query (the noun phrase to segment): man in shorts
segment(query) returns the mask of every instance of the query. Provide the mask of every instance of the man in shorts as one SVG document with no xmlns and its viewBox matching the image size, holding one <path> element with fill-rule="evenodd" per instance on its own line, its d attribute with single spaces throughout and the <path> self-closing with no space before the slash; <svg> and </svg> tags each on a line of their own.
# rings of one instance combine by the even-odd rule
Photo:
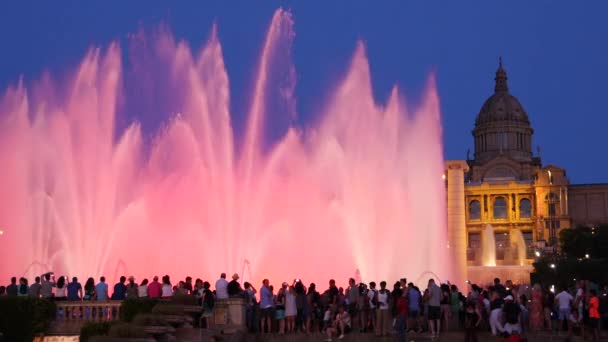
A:
<svg viewBox="0 0 608 342">
<path fill-rule="evenodd" d="M 419 324 L 417 324 L 420 311 L 420 303 L 421 295 L 419 291 L 414 287 L 413 283 L 409 283 L 407 290 L 408 312 L 408 319 L 407 326 L 410 331 L 414 331 L 414 326 L 417 326 L 419 332 L 423 331 L 422 330 Z"/>
<path fill-rule="evenodd" d="M 262 287 L 260 290 L 260 301 L 261 321 L 261 325 L 262 333 L 265 333 L 265 322 L 269 330 L 267 332 L 270 333 L 272 329 L 273 309 L 273 295 L 271 290 L 269 286 L 269 280 L 264 278 Z"/>
<path fill-rule="evenodd" d="M 434 279 L 429 279 L 428 284 L 428 317 L 429 331 L 432 337 L 436 337 L 439 335 L 440 327 L 440 302 L 442 294 L 441 288 L 437 285 L 435 283 Z"/>
<path fill-rule="evenodd" d="M 573 297 L 564 287 L 561 292 L 560 292 L 555 296 L 555 300 L 558 302 L 559 310 L 559 314 L 558 318 L 559 322 L 559 328 L 561 331 L 561 326 L 565 320 L 569 326 L 569 318 L 571 314 L 573 299 Z M 578 316 L 582 317 L 581 315 Z"/>
</svg>

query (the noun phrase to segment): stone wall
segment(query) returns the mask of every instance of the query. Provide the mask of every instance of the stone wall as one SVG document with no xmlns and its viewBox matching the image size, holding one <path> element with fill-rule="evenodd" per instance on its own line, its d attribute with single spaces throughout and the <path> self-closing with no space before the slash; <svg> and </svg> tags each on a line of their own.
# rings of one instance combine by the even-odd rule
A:
<svg viewBox="0 0 608 342">
<path fill-rule="evenodd" d="M 568 200 L 569 212 L 572 222 L 572 226 L 575 227 L 578 225 L 596 225 L 608 223 L 608 184 L 583 184 L 579 185 L 571 185 L 568 189 Z"/>
</svg>

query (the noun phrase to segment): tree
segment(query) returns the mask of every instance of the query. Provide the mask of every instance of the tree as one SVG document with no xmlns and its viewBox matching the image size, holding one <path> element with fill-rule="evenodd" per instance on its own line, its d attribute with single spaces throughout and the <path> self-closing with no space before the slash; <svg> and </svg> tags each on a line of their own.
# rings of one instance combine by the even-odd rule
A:
<svg viewBox="0 0 608 342">
<path fill-rule="evenodd" d="M 546 285 L 551 284 L 557 285 L 561 287 L 571 285 L 575 279 L 584 279 L 602 283 L 608 282 L 608 237 L 608 225 L 602 225 L 598 227 L 591 227 L 583 226 L 572 229 L 565 229 L 561 231 L 559 236 L 560 246 L 560 252 L 552 254 L 545 254 L 534 263 L 534 272 L 531 276 L 533 282 L 539 282 Z"/>
</svg>

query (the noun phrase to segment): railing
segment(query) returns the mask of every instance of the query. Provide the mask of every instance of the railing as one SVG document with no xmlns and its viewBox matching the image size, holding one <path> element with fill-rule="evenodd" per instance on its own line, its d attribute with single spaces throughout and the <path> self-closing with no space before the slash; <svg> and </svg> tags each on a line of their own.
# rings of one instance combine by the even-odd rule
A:
<svg viewBox="0 0 608 342">
<path fill-rule="evenodd" d="M 77 334 L 84 323 L 89 322 L 97 322 L 119 320 L 121 301 L 117 300 L 110 300 L 108 301 L 60 301 L 56 302 L 56 317 L 49 330 L 49 334 Z"/>
</svg>

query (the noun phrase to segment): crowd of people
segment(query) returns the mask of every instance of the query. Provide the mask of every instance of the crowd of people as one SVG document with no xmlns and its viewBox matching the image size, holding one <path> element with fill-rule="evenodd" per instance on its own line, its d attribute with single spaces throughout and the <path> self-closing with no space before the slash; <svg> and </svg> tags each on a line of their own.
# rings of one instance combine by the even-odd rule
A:
<svg viewBox="0 0 608 342">
<path fill-rule="evenodd" d="M 553 287 L 514 285 L 510 280 L 503 284 L 497 278 L 491 286 L 482 287 L 471 283 L 464 295 L 455 285 L 448 283 L 438 284 L 431 278 L 423 290 L 404 278 L 396 282 L 388 289 L 386 281 L 357 284 L 354 278 L 349 279 L 346 289 L 337 286 L 333 279 L 329 281 L 329 287 L 323 292 L 319 292 L 315 283 L 306 284 L 298 278 L 275 289 L 268 279 L 264 279 L 258 291 L 251 283 L 245 282 L 242 287 L 236 273 L 229 282 L 223 272 L 212 288 L 209 282 L 189 277 L 173 285 L 168 275 L 163 276 L 160 282 L 157 276 L 137 283 L 134 277 L 120 277 L 111 294 L 103 275 L 97 283 L 93 278 L 88 278 L 83 288 L 77 278 L 68 279 L 62 276 L 56 279 L 53 273 L 47 273 L 35 278 L 34 284 L 29 285 L 27 279 L 13 277 L 8 287 L 0 286 L 0 296 L 25 296 L 51 299 L 56 301 L 119 300 L 130 298 L 170 298 L 177 295 L 197 296 L 203 315 L 209 316 L 213 311 L 216 301 L 236 297 L 245 298 L 247 327 L 252 332 L 285 334 L 323 332 L 329 342 L 335 337 L 341 339 L 352 330 L 383 336 L 395 335 L 404 342 L 408 332 L 427 333 L 432 339 L 450 330 L 464 331 L 465 341 L 478 341 L 478 332 L 486 330 L 495 336 L 502 336 L 514 341 L 523 340 L 532 333 L 543 331 L 567 331 L 568 337 L 578 334 L 599 340 L 599 326 L 608 327 L 608 284 L 602 288 L 588 281 L 579 281 L 571 287 L 564 287 L 557 290 Z"/>
</svg>

